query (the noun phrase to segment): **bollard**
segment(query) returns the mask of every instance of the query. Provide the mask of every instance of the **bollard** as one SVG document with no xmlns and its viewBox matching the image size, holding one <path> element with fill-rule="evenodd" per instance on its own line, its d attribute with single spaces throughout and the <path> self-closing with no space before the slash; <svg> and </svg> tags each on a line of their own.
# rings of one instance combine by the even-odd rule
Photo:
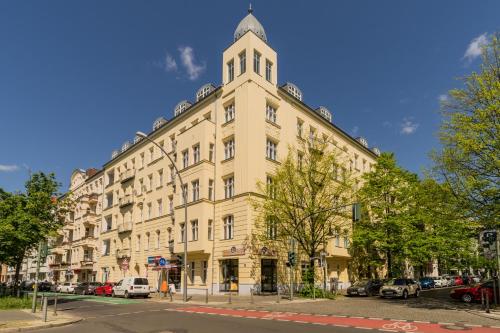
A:
<svg viewBox="0 0 500 333">
<path fill-rule="evenodd" d="M 231 304 L 232 302 L 232 298 L 231 300 L 232 294 L 230 290 L 229 294 L 229 298 L 228 303 Z"/>
<path fill-rule="evenodd" d="M 253 292 L 254 292 L 252 287 L 250 290 L 251 301 L 250 299 L 251 304 L 254 304 L 254 298 L 253 295 L 254 297 Z"/>
<path fill-rule="evenodd" d="M 43 310 L 44 322 L 47 322 L 47 315 L 48 301 L 48 297 L 44 297 L 43 300 Z"/>
<path fill-rule="evenodd" d="M 277 303 L 280 303 L 280 289 L 278 285 L 277 290 Z"/>
<path fill-rule="evenodd" d="M 170 301 L 173 302 L 173 295 L 170 289 L 169 288 Z"/>
<path fill-rule="evenodd" d="M 485 302 L 484 293 L 484 289 L 481 289 L 481 309 L 485 310 Z"/>
<path fill-rule="evenodd" d="M 485 293 L 486 305 L 486 313 L 490 313 L 489 295 L 486 291 Z"/>
<path fill-rule="evenodd" d="M 315 299 L 315 285 L 314 284 L 312 285 L 313 291 L 313 299 Z"/>
<path fill-rule="evenodd" d="M 44 297 L 44 295 L 41 295 L 40 300 L 40 311 L 43 311 Z"/>
<path fill-rule="evenodd" d="M 20 298 L 20 291 L 21 293 L 20 289 L 17 289 L 17 298 Z"/>
<path fill-rule="evenodd" d="M 205 303 L 208 304 L 208 289 L 204 290 L 206 291 L 205 296 Z"/>
<path fill-rule="evenodd" d="M 56 293 L 54 300 L 54 310 L 53 315 L 56 316 L 57 316 L 57 305 L 58 297 Z"/>
</svg>

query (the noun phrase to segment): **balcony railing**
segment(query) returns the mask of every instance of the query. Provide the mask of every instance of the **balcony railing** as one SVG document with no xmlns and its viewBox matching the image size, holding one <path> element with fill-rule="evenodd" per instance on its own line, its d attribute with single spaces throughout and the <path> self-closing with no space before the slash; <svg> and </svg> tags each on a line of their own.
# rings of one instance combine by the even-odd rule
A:
<svg viewBox="0 0 500 333">
<path fill-rule="evenodd" d="M 118 233 L 121 233 L 128 232 L 132 231 L 133 223 L 131 222 L 125 222 L 123 223 L 118 225 Z"/>
<path fill-rule="evenodd" d="M 92 266 L 94 264 L 94 260 L 91 258 L 82 258 L 84 259 L 80 261 L 81 266 Z"/>
<path fill-rule="evenodd" d="M 125 171 L 120 174 L 120 182 L 123 183 L 135 177 L 135 170 L 131 169 Z"/>
<path fill-rule="evenodd" d="M 117 259 L 130 258 L 131 256 L 131 250 L 129 249 L 118 249 L 116 252 L 116 257 Z"/>
<path fill-rule="evenodd" d="M 119 199 L 119 204 L 120 208 L 124 208 L 125 207 L 133 204 L 133 196 L 131 195 L 126 195 L 120 198 Z"/>
</svg>

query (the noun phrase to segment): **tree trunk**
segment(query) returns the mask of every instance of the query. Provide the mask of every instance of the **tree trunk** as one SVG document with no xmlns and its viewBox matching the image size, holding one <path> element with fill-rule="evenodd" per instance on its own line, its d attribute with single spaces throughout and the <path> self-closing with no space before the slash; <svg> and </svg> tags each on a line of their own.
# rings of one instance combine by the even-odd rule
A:
<svg viewBox="0 0 500 333">
<path fill-rule="evenodd" d="M 388 250 L 387 253 L 387 258 L 388 274 L 388 278 L 392 278 L 392 255 L 390 250 Z"/>
<path fill-rule="evenodd" d="M 19 286 L 19 274 L 22 267 L 23 259 L 24 259 L 24 255 L 20 255 L 22 256 L 19 256 L 16 262 L 16 269 L 14 279 L 14 289 L 17 293 L 17 290 Z"/>
<path fill-rule="evenodd" d="M 309 273 L 310 271 L 308 278 L 309 281 L 307 282 L 310 284 L 314 287 L 315 279 L 315 263 L 314 254 L 310 256 L 310 264 Z"/>
</svg>

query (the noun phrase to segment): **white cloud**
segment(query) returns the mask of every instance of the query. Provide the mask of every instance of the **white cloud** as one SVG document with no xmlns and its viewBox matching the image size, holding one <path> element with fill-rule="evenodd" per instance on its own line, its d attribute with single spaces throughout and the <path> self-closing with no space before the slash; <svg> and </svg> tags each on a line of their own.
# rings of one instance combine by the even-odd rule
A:
<svg viewBox="0 0 500 333">
<path fill-rule="evenodd" d="M 13 172 L 18 170 L 20 168 L 16 165 L 6 165 L 0 164 L 0 172 Z"/>
<path fill-rule="evenodd" d="M 182 64 L 186 70 L 189 80 L 196 80 L 203 72 L 207 68 L 205 63 L 201 64 L 197 64 L 195 60 L 194 52 L 193 48 L 188 46 L 180 47 L 179 48 L 180 57 Z"/>
<path fill-rule="evenodd" d="M 486 45 L 488 42 L 487 33 L 483 33 L 483 34 L 475 38 L 470 42 L 466 51 L 463 57 L 463 59 L 468 60 L 466 61 L 471 62 L 482 54 L 482 46 Z"/>
<path fill-rule="evenodd" d="M 167 72 L 172 71 L 177 71 L 178 68 L 177 63 L 173 57 L 169 54 L 167 53 L 165 57 L 165 69 Z"/>
<path fill-rule="evenodd" d="M 400 133 L 404 135 L 410 135 L 416 132 L 416 131 L 419 126 L 419 124 L 414 122 L 411 118 L 404 118 L 401 127 Z"/>
<path fill-rule="evenodd" d="M 351 133 L 354 137 L 355 136 L 357 135 L 359 131 L 359 127 L 358 126 L 354 126 L 351 131 Z"/>
<path fill-rule="evenodd" d="M 439 103 L 440 102 L 447 102 L 449 98 L 448 95 L 444 94 L 442 94 L 438 96 Z"/>
</svg>

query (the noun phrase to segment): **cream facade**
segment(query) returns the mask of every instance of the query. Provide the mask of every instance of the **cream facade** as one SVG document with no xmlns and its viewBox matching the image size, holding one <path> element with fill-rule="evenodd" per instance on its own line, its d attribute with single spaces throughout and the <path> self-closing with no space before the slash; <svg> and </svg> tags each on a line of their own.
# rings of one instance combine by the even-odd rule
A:
<svg viewBox="0 0 500 333">
<path fill-rule="evenodd" d="M 195 95 L 195 102 L 182 101 L 174 109 L 175 116 L 169 120 L 162 118 L 156 120 L 148 137 L 164 148 L 176 165 L 186 186 L 188 202 L 188 220 L 184 220 L 182 188 L 169 159 L 155 145 L 139 137 L 123 145 L 102 168 L 97 179 L 102 180 L 102 190 L 97 195 L 102 211 L 97 207 L 95 211 L 97 217 L 92 224 L 83 224 L 83 215 L 68 225 L 64 232 L 74 231 L 71 246 L 71 271 L 86 270 L 86 278 L 116 282 L 126 276 L 147 277 L 152 287 L 159 287 L 162 270 L 157 266 L 157 259 L 162 257 L 168 260 L 169 280 L 181 288 L 181 272 L 177 265 L 178 256 L 183 252 L 183 235 L 187 232 L 188 252 L 188 288 L 190 293 L 207 288 L 214 294 L 231 290 L 247 295 L 252 287 L 262 291 L 274 291 L 278 281 L 286 279 L 278 276 L 278 266 L 283 265 L 274 252 L 263 249 L 251 254 L 246 245 L 255 223 L 256 215 L 249 200 L 257 195 L 257 181 L 265 182 L 288 152 L 288 146 L 297 146 L 309 140 L 328 140 L 346 156 L 350 169 L 358 176 L 370 170 L 379 153 L 378 149 L 369 149 L 366 140 L 352 138 L 332 123 L 332 114 L 324 107 L 313 109 L 303 102 L 301 89 L 290 83 L 280 86 L 278 82 L 278 55 L 268 43 L 264 29 L 250 11 L 235 30 L 234 41 L 222 54 L 222 84 L 217 87 L 211 84 L 203 85 Z M 328 276 L 347 284 L 350 257 L 347 251 L 349 235 L 333 236 L 326 249 Z M 90 244 L 75 235 L 85 225 L 91 225 L 92 237 Z M 81 259 L 86 249 L 93 249 L 93 263 L 88 265 Z M 87 180 L 75 181 L 75 189 L 87 187 Z M 80 198 L 80 214 L 87 208 Z M 61 251 L 59 260 L 65 258 Z"/>
</svg>

